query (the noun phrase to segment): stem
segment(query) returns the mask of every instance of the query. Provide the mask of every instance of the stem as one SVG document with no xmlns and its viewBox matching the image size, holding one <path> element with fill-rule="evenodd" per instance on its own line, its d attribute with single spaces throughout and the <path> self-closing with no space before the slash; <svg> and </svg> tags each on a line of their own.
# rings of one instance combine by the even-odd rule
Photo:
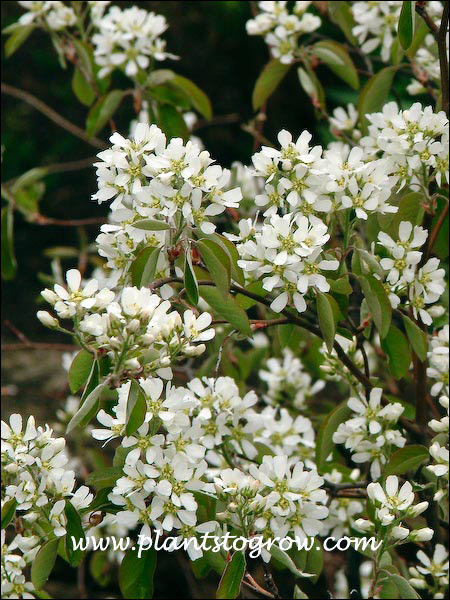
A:
<svg viewBox="0 0 450 600">
<path fill-rule="evenodd" d="M 59 126 L 68 131 L 73 135 L 96 148 L 102 150 L 108 147 L 108 144 L 102 140 L 96 137 L 88 137 L 85 131 L 76 125 L 66 119 L 42 101 L 31 94 L 30 93 L 2 82 L 1 85 L 1 93 L 20 99 L 42 113 Z"/>
<path fill-rule="evenodd" d="M 449 81 L 448 62 L 446 44 L 446 37 L 449 20 L 449 1 L 444 1 L 443 13 L 437 38 L 441 80 L 442 108 L 445 112 L 448 117 L 449 115 Z"/>
<path fill-rule="evenodd" d="M 427 259 L 432 251 L 434 245 L 441 229 L 449 212 L 449 201 L 450 200 L 446 199 L 446 204 L 443 209 L 435 226 L 430 236 L 425 255 Z"/>
</svg>

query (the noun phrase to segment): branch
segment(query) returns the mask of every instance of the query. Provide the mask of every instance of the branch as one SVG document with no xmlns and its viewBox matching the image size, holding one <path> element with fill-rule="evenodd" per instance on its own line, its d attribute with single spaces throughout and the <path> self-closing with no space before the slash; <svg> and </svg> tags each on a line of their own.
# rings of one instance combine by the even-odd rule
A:
<svg viewBox="0 0 450 600">
<path fill-rule="evenodd" d="M 449 2 L 445 0 L 442 17 L 437 40 L 438 44 L 438 50 L 440 66 L 442 103 L 442 108 L 448 117 L 449 115 L 449 80 L 448 61 L 446 43 L 447 32 L 449 20 Z"/>
<path fill-rule="evenodd" d="M 72 219 L 66 220 L 58 219 L 47 217 L 38 213 L 31 220 L 31 222 L 40 225 L 74 226 L 94 225 L 102 224 L 107 222 L 107 217 L 95 217 L 80 219 Z"/>
<path fill-rule="evenodd" d="M 424 20 L 431 32 L 434 38 L 438 41 L 439 29 L 434 22 L 426 10 L 425 6 L 422 5 L 422 3 L 416 2 L 415 9 L 418 15 Z"/>
<path fill-rule="evenodd" d="M 42 101 L 31 94 L 30 93 L 2 82 L 1 85 L 1 91 L 2 93 L 19 99 L 25 102 L 46 116 L 60 127 L 68 131 L 73 135 L 96 148 L 102 150 L 108 147 L 108 144 L 102 140 L 96 137 L 91 137 L 89 138 L 84 130 L 66 119 Z"/>
<path fill-rule="evenodd" d="M 449 210 L 449 201 L 447 200 L 446 204 L 443 209 L 435 226 L 430 236 L 428 244 L 425 255 L 427 260 L 432 250 L 441 229 L 448 214 Z"/>
</svg>

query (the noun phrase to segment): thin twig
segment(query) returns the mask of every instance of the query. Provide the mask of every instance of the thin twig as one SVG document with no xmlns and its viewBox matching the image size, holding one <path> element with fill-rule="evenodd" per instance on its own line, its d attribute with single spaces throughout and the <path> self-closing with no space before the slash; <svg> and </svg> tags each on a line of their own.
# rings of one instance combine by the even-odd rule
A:
<svg viewBox="0 0 450 600">
<path fill-rule="evenodd" d="M 433 230 L 430 236 L 425 255 L 426 255 L 427 260 L 432 250 L 441 229 L 444 223 L 449 211 L 449 201 L 447 200 L 446 204 L 443 209 Z"/>
<path fill-rule="evenodd" d="M 46 225 L 69 226 L 74 226 L 76 227 L 86 225 L 95 225 L 102 224 L 107 222 L 107 217 L 94 217 L 79 219 L 70 219 L 66 220 L 62 219 L 57 219 L 45 216 L 38 213 L 39 214 L 34 215 L 31 221 L 32 222 L 38 225 Z"/>
<path fill-rule="evenodd" d="M 49 165 L 45 165 L 37 168 L 45 170 L 44 175 L 62 173 L 76 171 L 81 170 L 92 167 L 94 162 L 98 159 L 94 156 L 78 160 L 58 163 L 54 163 Z M 20 176 L 9 180 L 3 183 L 7 188 L 11 188 L 17 181 L 20 177 Z"/>
<path fill-rule="evenodd" d="M 88 137 L 86 133 L 83 129 L 72 123 L 58 113 L 42 101 L 26 91 L 2 82 L 1 85 L 1 91 L 2 93 L 22 100 L 42 113 L 59 126 L 85 142 L 98 149 L 102 150 L 108 147 L 108 144 L 102 140 L 96 137 Z"/>
</svg>

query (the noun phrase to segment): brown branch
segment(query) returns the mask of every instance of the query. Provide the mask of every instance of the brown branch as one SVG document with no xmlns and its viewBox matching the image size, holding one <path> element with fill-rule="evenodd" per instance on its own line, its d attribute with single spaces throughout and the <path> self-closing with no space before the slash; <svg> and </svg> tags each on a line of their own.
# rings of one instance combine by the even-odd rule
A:
<svg viewBox="0 0 450 600">
<path fill-rule="evenodd" d="M 39 214 L 34 215 L 30 222 L 39 225 L 47 225 L 68 226 L 72 226 L 95 225 L 102 224 L 107 222 L 107 217 L 95 217 L 80 219 L 72 219 L 66 220 L 47 217 L 38 213 Z"/>
<path fill-rule="evenodd" d="M 33 342 L 22 332 L 16 327 L 9 320 L 5 320 L 4 323 L 7 328 L 20 340 L 20 343 L 9 344 L 7 343 L 1 345 L 1 350 L 7 351 L 10 350 L 30 349 L 45 350 L 73 351 L 79 348 L 78 346 L 66 344 L 54 343 L 45 343 Z"/>
<path fill-rule="evenodd" d="M 437 40 L 438 44 L 438 52 L 440 65 L 442 109 L 444 110 L 447 116 L 449 116 L 449 80 L 448 61 L 446 44 L 447 32 L 449 21 L 449 2 L 445 0 L 444 4 L 443 13 L 441 21 Z"/>
<path fill-rule="evenodd" d="M 59 126 L 85 142 L 98 149 L 102 150 L 108 147 L 108 144 L 102 140 L 96 137 L 88 137 L 84 130 L 66 119 L 42 101 L 26 91 L 2 82 L 1 85 L 1 91 L 2 93 L 19 99 L 25 102 L 37 110 L 42 113 Z"/>
<path fill-rule="evenodd" d="M 424 20 L 437 42 L 438 41 L 439 29 L 430 16 L 426 10 L 425 6 L 423 6 L 421 2 L 416 2 L 415 9 L 418 15 Z"/>
<path fill-rule="evenodd" d="M 431 253 L 434 245 L 441 229 L 444 223 L 449 211 L 449 201 L 447 200 L 446 204 L 443 209 L 433 230 L 430 236 L 425 255 L 427 259 Z"/>
<path fill-rule="evenodd" d="M 94 156 L 78 160 L 51 164 L 38 167 L 40 169 L 45 170 L 44 176 L 46 175 L 76 171 L 85 169 L 93 166 L 93 163 L 98 159 Z M 9 180 L 2 184 L 8 188 L 11 188 L 20 178 L 20 176 Z"/>
</svg>

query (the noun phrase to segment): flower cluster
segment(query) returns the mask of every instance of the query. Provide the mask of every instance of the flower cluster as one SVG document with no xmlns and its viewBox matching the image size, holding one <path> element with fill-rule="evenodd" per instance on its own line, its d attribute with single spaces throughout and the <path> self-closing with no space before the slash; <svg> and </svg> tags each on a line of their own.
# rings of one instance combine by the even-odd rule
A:
<svg viewBox="0 0 450 600">
<path fill-rule="evenodd" d="M 401 110 L 395 102 L 386 103 L 381 112 L 367 115 L 370 123 L 367 136 L 361 140 L 361 144 L 369 155 L 381 155 L 385 158 L 389 158 L 391 172 L 395 175 L 402 186 L 408 184 L 414 188 L 419 181 L 426 189 L 434 178 L 439 186 L 449 181 L 448 138 L 448 119 L 443 111 L 435 113 L 431 106 L 422 107 L 421 103 L 414 103 L 409 109 Z"/>
<path fill-rule="evenodd" d="M 400 403 L 390 403 L 383 407 L 381 402 L 382 394 L 382 388 L 372 388 L 369 399 L 367 399 L 362 395 L 350 398 L 347 404 L 355 416 L 340 424 L 337 430 L 333 435 L 333 443 L 342 444 L 352 452 L 352 460 L 357 463 L 370 463 L 370 474 L 373 479 L 377 479 L 381 476 L 382 467 L 388 460 L 393 448 L 400 448 L 405 445 L 406 439 L 399 430 L 394 428 L 404 409 Z"/>
<path fill-rule="evenodd" d="M 415 588 L 419 590 L 427 590 L 431 597 L 435 599 L 444 598 L 449 584 L 449 578 L 448 574 L 449 568 L 448 552 L 442 544 L 436 544 L 434 552 L 431 558 L 422 550 L 417 551 L 417 558 L 420 563 L 415 567 L 410 567 L 409 572 L 411 576 L 409 580 L 410 584 Z M 430 585 L 430 579 L 433 583 Z"/>
<path fill-rule="evenodd" d="M 259 535 L 263 540 L 286 537 L 291 533 L 301 540 L 318 535 L 323 529 L 323 520 L 328 516 L 328 510 L 325 505 L 326 493 L 321 487 L 324 479 L 318 475 L 315 469 L 305 470 L 303 462 L 291 462 L 286 455 L 274 456 L 265 455 L 261 465 L 250 465 L 248 475 L 237 469 L 226 469 L 221 471 L 221 476 L 214 479 L 215 487 L 219 500 L 226 502 L 227 510 L 220 515 L 222 521 L 231 523 L 247 535 Z M 270 554 L 264 550 L 262 555 L 265 560 L 269 560 Z"/>
<path fill-rule="evenodd" d="M 311 1 L 296 1 L 291 13 L 285 1 L 261 1 L 257 3 L 261 12 L 247 22 L 246 27 L 248 35 L 262 35 L 270 48 L 273 57 L 279 59 L 281 63 L 290 64 L 299 56 L 299 45 L 298 38 L 305 33 L 311 33 L 320 27 L 321 19 L 316 15 L 306 12 L 312 3 Z"/>
<path fill-rule="evenodd" d="M 140 123 L 135 127 L 133 139 L 126 139 L 116 132 L 110 139 L 113 146 L 97 155 L 101 161 L 96 163 L 99 191 L 92 197 L 100 203 L 112 199 L 111 223 L 103 226 L 97 240 L 100 254 L 108 258 L 108 266 L 116 271 L 116 280 L 120 273 L 124 277 L 137 251 L 147 246 L 165 247 L 158 260 L 157 273 L 170 272 L 167 248 L 176 247 L 180 240 L 185 244 L 185 251 L 189 251 L 186 239 L 193 228 L 200 233 L 209 234 L 216 230 L 210 218 L 221 213 L 228 207 L 236 209 L 242 197 L 240 189 L 227 187 L 230 177 L 230 171 L 214 164 L 209 153 L 190 141 L 184 144 L 181 138 L 173 138 L 167 144 L 165 136 L 157 126 Z M 175 249 L 178 256 L 181 250 Z"/>
<path fill-rule="evenodd" d="M 394 544 L 403 543 L 407 541 L 428 541 L 433 537 L 434 531 L 428 527 L 412 530 L 405 526 L 403 520 L 409 517 L 416 517 L 424 512 L 428 507 L 428 502 L 421 502 L 414 505 L 415 497 L 411 483 L 407 481 L 399 488 L 398 476 L 390 475 L 386 478 L 385 490 L 380 483 L 370 483 L 367 487 L 367 494 L 375 509 L 374 522 L 364 519 L 355 520 L 355 526 L 363 531 L 374 531 L 381 527 L 385 529 L 384 540 Z"/>
<path fill-rule="evenodd" d="M 351 527 L 354 527 L 355 517 L 364 512 L 364 504 L 359 500 L 350 498 L 334 497 L 329 504 L 329 514 L 324 524 L 327 528 L 328 534 L 336 539 L 339 539 L 346 535 L 350 535 Z M 332 484 L 342 484 L 344 477 L 341 471 L 334 469 L 329 473 L 324 473 L 324 480 Z M 356 469 L 349 474 L 349 484 L 354 483 L 360 476 L 360 471 Z"/>
<path fill-rule="evenodd" d="M 51 30 L 56 31 L 75 25 L 76 21 L 76 15 L 72 7 L 65 5 L 65 3 L 60 1 L 36 0 L 29 1 L 23 0 L 19 0 L 18 4 L 28 11 L 19 18 L 19 24 L 24 26 L 32 24 Z"/>
<path fill-rule="evenodd" d="M 423 252 L 417 250 L 426 243 L 427 233 L 421 226 L 413 226 L 411 222 L 403 221 L 399 225 L 398 236 L 399 240 L 395 241 L 385 232 L 378 233 L 378 243 L 390 252 L 391 257 L 381 259 L 380 265 L 387 273 L 386 279 L 391 303 L 395 308 L 400 304 L 402 296 L 404 305 L 411 308 L 416 319 L 420 318 L 425 325 L 432 325 L 432 317 L 425 306 L 437 302 L 445 290 L 445 270 L 439 267 L 439 259 L 434 257 L 422 262 Z M 435 389 L 437 394 L 438 385 Z"/>
<path fill-rule="evenodd" d="M 334 347 L 330 353 L 325 343 L 322 343 L 321 352 L 324 360 L 320 367 L 326 380 L 341 381 L 345 381 L 353 388 L 357 388 L 358 383 L 354 376 L 345 365 L 342 364 Z M 334 340 L 339 343 L 345 353 L 360 370 L 364 368 L 364 357 L 356 337 L 349 339 L 337 333 Z M 370 371 L 373 371 L 377 363 L 375 353 L 372 347 L 368 342 L 363 342 L 363 349 L 366 354 Z"/>
<path fill-rule="evenodd" d="M 205 351 L 205 345 L 201 343 L 214 337 L 214 329 L 208 329 L 212 319 L 210 313 L 203 313 L 197 318 L 191 310 L 186 310 L 182 319 L 177 311 L 168 312 L 171 306 L 169 301 L 161 301 L 160 297 L 146 288 L 124 287 L 118 300 L 113 302 L 115 295 L 111 290 L 105 289 L 94 295 L 98 287 L 96 280 L 92 280 L 80 291 L 81 276 L 77 270 L 70 270 L 67 275 L 69 291 L 57 284 L 54 291 L 46 290 L 42 293 L 45 299 L 54 305 L 55 310 L 60 318 L 73 318 L 75 326 L 75 333 L 83 345 L 100 356 L 107 354 L 111 361 L 115 375 L 120 377 L 124 371 L 129 372 L 147 374 L 156 372 L 159 376 L 169 380 L 172 376 L 171 363 L 179 356 L 197 356 Z M 59 321 L 47 312 L 39 310 L 38 317 L 46 326 L 59 328 Z"/>
<path fill-rule="evenodd" d="M 352 13 L 356 24 L 353 29 L 353 34 L 357 37 L 358 41 L 361 45 L 361 50 L 365 53 L 372 53 L 376 48 L 381 48 L 381 57 L 384 62 L 389 62 L 392 53 L 394 49 L 394 43 L 397 38 L 397 30 L 400 14 L 402 7 L 402 1 L 392 0 L 381 2 L 358 1 L 351 4 Z M 427 12 L 433 20 L 437 21 L 442 13 L 442 3 L 435 1 L 427 2 Z"/>
<path fill-rule="evenodd" d="M 166 30 L 168 26 L 165 17 L 134 6 L 123 10 L 117 6 L 112 6 L 106 14 L 95 21 L 98 31 L 92 38 L 94 45 L 94 57 L 96 62 L 101 68 L 99 74 L 100 78 L 106 76 L 116 68 L 123 70 L 128 77 L 135 78 L 140 70 L 144 71 L 149 68 L 151 59 L 160 61 L 170 58 L 178 58 L 166 52 L 166 42 L 160 37 Z"/>
<path fill-rule="evenodd" d="M 33 598 L 34 585 L 27 581 L 22 571 L 31 564 L 40 548 L 50 534 L 59 538 L 66 534 L 67 518 L 65 512 L 66 503 L 70 503 L 76 510 L 86 508 L 94 498 L 86 486 L 81 486 L 75 492 L 76 482 L 74 472 L 66 469 L 68 460 L 65 450 L 65 438 L 55 438 L 50 427 L 36 427 L 34 418 L 30 415 L 24 429 L 20 414 L 12 414 L 8 423 L 1 421 L 2 454 L 1 452 L 2 478 L 5 489 L 2 501 L 2 509 L 14 503 L 14 508 L 23 516 L 21 529 L 10 543 L 6 543 L 5 531 L 2 531 L 2 558 L 1 571 L 2 595 L 6 598 Z M 47 525 L 45 531 L 36 524 L 44 514 Z"/>
<path fill-rule="evenodd" d="M 311 375 L 305 369 L 300 359 L 288 348 L 284 348 L 282 352 L 282 358 L 270 357 L 265 364 L 265 368 L 259 371 L 259 378 L 267 384 L 267 392 L 264 396 L 264 399 L 268 404 L 284 406 L 301 411 L 305 411 L 307 398 L 316 394 L 326 385 L 322 380 L 318 380 L 313 385 Z"/>
</svg>

